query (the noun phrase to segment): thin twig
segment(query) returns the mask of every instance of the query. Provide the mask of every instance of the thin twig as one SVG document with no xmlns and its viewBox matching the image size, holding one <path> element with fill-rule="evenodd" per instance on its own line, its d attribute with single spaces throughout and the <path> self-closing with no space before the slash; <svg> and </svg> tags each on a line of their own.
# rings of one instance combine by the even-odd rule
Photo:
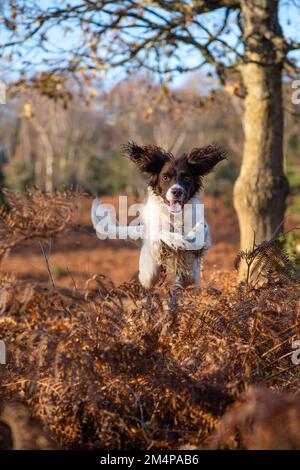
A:
<svg viewBox="0 0 300 470">
<path fill-rule="evenodd" d="M 276 376 L 283 374 L 283 373 L 293 369 L 298 366 L 299 368 L 299 364 L 293 364 L 293 365 L 286 368 L 281 371 L 279 371 L 266 378 L 267 382 L 268 381 Z"/>
<path fill-rule="evenodd" d="M 74 290 L 77 291 L 77 288 L 75 280 L 73 276 L 68 267 L 66 267 L 66 269 L 69 275 L 70 276 L 74 286 Z"/>
<path fill-rule="evenodd" d="M 55 284 L 53 276 L 51 270 L 48 257 L 45 252 L 43 246 L 41 242 L 39 241 L 40 246 L 44 257 L 45 259 L 47 269 L 49 277 L 53 287 L 56 287 Z"/>
</svg>

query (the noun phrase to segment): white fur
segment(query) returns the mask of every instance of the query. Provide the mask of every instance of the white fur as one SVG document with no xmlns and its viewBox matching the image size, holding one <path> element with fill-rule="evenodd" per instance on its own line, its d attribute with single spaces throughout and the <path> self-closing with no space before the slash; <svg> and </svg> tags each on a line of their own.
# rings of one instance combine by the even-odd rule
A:
<svg viewBox="0 0 300 470">
<path fill-rule="evenodd" d="M 143 214 L 144 231 L 145 237 L 140 257 L 139 272 L 139 279 L 143 286 L 147 288 L 151 287 L 158 271 L 160 263 L 160 241 L 164 241 L 167 245 L 176 249 L 199 250 L 202 248 L 209 248 L 211 245 L 211 240 L 207 223 L 204 221 L 204 228 L 200 221 L 196 221 L 195 225 L 186 236 L 180 233 L 170 231 L 169 227 L 170 215 L 169 210 L 162 198 L 158 196 L 149 187 L 148 195 Z M 191 281 L 196 287 L 200 287 L 200 276 L 201 260 L 187 250 L 188 257 L 193 257 L 193 265 L 191 275 Z M 192 212 L 196 211 L 196 207 L 200 204 L 200 198 L 198 192 L 187 203 L 192 205 Z M 200 244 L 194 241 L 198 231 L 204 230 L 204 236 L 200 237 Z M 182 282 L 178 278 L 176 283 Z M 176 225 L 176 216 L 175 218 L 175 227 Z"/>
<path fill-rule="evenodd" d="M 176 223 L 179 227 L 182 224 L 181 213 L 175 216 L 173 221 L 174 227 L 174 231 L 170 231 L 170 213 L 167 205 L 163 202 L 162 198 L 156 195 L 151 188 L 148 188 L 148 194 L 146 202 L 143 209 L 142 218 L 142 225 L 125 227 L 116 226 L 116 221 L 111 217 L 109 220 L 109 231 L 118 237 L 124 230 L 129 229 L 128 235 L 133 235 L 132 238 L 143 237 L 143 244 L 140 255 L 139 266 L 139 279 L 142 285 L 146 288 L 150 288 L 153 284 L 159 272 L 160 264 L 160 241 L 175 249 L 187 250 L 186 258 L 188 266 L 190 270 L 190 281 L 198 288 L 200 284 L 200 276 L 201 260 L 189 250 L 199 250 L 203 248 L 208 249 L 211 245 L 211 240 L 208 226 L 206 222 L 201 220 L 196 220 L 195 224 L 187 234 L 183 234 L 176 230 Z M 107 232 L 102 233 L 100 223 L 101 219 L 97 213 L 101 205 L 99 199 L 95 199 L 92 205 L 91 217 L 93 225 L 99 238 L 107 237 Z M 200 200 L 199 193 L 196 193 L 188 202 L 194 215 L 196 215 L 199 208 Z M 181 280 L 177 279 L 177 283 L 181 284 Z"/>
</svg>

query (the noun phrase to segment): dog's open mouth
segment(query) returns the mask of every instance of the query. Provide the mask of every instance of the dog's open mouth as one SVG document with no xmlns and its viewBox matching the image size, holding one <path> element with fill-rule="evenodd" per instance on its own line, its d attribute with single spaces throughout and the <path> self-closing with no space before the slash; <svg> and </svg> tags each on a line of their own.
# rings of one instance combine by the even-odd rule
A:
<svg viewBox="0 0 300 470">
<path fill-rule="evenodd" d="M 184 203 L 182 200 L 171 200 L 167 202 L 169 203 L 168 204 L 169 210 L 172 213 L 178 213 L 182 211 Z"/>
</svg>

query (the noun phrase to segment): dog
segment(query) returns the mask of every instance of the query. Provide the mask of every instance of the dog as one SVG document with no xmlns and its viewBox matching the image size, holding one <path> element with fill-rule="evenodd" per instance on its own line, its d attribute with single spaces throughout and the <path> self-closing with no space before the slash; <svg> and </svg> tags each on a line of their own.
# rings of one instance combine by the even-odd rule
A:
<svg viewBox="0 0 300 470">
<path fill-rule="evenodd" d="M 211 240 L 209 228 L 203 216 L 203 207 L 200 201 L 200 192 L 202 188 L 203 177 L 210 173 L 218 163 L 226 158 L 226 153 L 219 147 L 212 145 L 194 149 L 175 158 L 172 154 L 155 145 L 138 145 L 134 142 L 129 142 L 123 148 L 124 155 L 129 158 L 148 179 L 147 197 L 142 212 L 142 223 L 136 226 L 124 227 L 118 227 L 111 217 L 108 224 L 115 234 L 124 234 L 124 230 L 130 231 L 132 237 L 144 236 L 139 262 L 139 280 L 145 289 L 149 289 L 155 284 L 162 270 L 168 270 L 176 277 L 173 286 L 186 287 L 193 284 L 198 289 L 200 285 L 201 264 L 203 256 L 211 245 Z M 99 215 L 100 201 L 96 198 L 92 205 L 91 214 L 92 222 L 98 237 L 102 238 L 103 234 L 99 224 L 101 219 Z M 187 229 L 184 225 L 185 220 L 189 221 Z"/>
</svg>

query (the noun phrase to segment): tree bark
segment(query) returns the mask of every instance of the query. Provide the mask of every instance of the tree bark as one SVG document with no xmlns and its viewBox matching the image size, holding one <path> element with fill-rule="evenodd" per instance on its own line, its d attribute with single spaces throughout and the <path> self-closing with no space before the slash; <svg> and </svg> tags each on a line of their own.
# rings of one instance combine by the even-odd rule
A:
<svg viewBox="0 0 300 470">
<path fill-rule="evenodd" d="M 252 249 L 254 234 L 257 243 L 270 239 L 278 229 L 282 228 L 288 191 L 288 185 L 283 168 L 283 116 L 282 93 L 282 71 L 285 52 L 285 45 L 278 19 L 278 2 L 274 0 L 241 0 L 244 24 L 245 57 L 240 69 L 246 92 L 244 120 L 244 132 L 245 136 L 243 160 L 240 173 L 234 188 L 234 205 L 236 209 L 240 227 L 241 249 Z"/>
</svg>

